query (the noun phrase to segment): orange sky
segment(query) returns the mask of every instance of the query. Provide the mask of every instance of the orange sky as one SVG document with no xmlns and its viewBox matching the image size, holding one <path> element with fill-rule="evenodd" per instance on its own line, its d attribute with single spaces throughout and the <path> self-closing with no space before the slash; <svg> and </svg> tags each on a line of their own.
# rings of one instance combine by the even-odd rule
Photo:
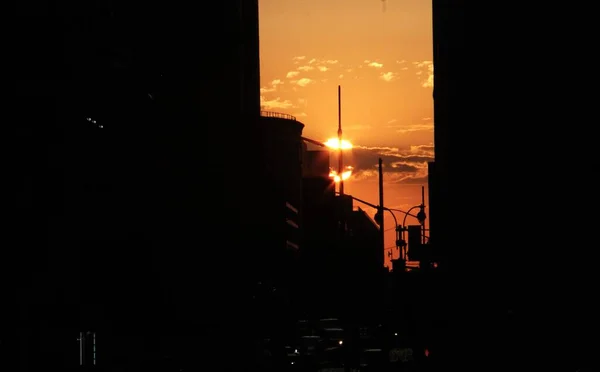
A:
<svg viewBox="0 0 600 372">
<path fill-rule="evenodd" d="M 384 159 L 384 206 L 406 210 L 421 203 L 421 186 L 426 186 L 426 162 L 433 160 L 432 40 L 431 0 L 259 0 L 260 12 L 261 98 L 263 109 L 291 114 L 306 125 L 302 135 L 314 139 L 324 141 L 337 135 L 337 85 L 342 87 L 342 125 L 345 139 L 351 140 L 355 147 L 346 157 L 345 164 L 354 166 L 356 170 L 351 179 L 345 182 L 345 192 L 378 205 L 377 157 Z M 394 231 L 386 231 L 386 247 L 394 246 Z M 386 230 L 394 226 L 392 217 L 386 212 Z M 405 215 L 399 212 L 395 214 L 400 224 Z M 416 219 L 409 217 L 406 224 L 417 224 Z M 373 209 L 363 206 L 373 215 Z"/>
</svg>

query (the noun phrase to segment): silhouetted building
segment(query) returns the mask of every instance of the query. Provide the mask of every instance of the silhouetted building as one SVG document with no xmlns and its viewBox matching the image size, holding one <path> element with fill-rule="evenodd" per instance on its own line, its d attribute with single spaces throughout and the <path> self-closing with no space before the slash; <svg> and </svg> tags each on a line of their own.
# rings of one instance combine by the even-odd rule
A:
<svg viewBox="0 0 600 372">
<path fill-rule="evenodd" d="M 347 321 L 351 319 L 366 321 L 374 318 L 377 312 L 365 310 L 365 308 L 374 309 L 383 307 L 384 267 L 379 228 L 363 209 L 354 209 L 352 196 L 346 195 L 336 196 L 334 179 L 329 176 L 329 151 L 306 151 L 305 156 L 305 165 L 303 181 L 303 217 L 303 241 L 300 254 L 303 273 L 302 278 L 305 298 L 310 298 L 311 302 L 306 311 L 307 316 L 312 318 L 339 317 Z"/>
<path fill-rule="evenodd" d="M 382 310 L 384 302 L 384 291 L 386 270 L 384 266 L 384 257 L 381 253 L 381 236 L 379 227 L 366 211 L 359 207 L 351 211 L 347 220 L 348 230 L 347 234 L 350 263 L 346 266 L 349 285 L 350 304 L 355 303 L 361 307 L 350 307 L 357 311 L 351 316 L 363 323 L 377 324 L 383 315 Z"/>
<path fill-rule="evenodd" d="M 326 178 L 329 177 L 330 169 L 330 155 L 328 150 L 314 150 L 308 151 L 306 143 L 304 143 L 303 175 L 304 178 L 322 177 Z"/>
<path fill-rule="evenodd" d="M 268 185 L 268 180 L 255 174 L 253 167 L 238 165 L 259 141 L 259 109 L 258 12 L 256 0 L 202 3 L 202 15 L 210 15 L 211 22 L 202 21 L 197 8 L 179 3 L 146 2 L 141 6 L 128 2 L 61 2 L 51 5 L 43 0 L 17 6 L 17 21 L 23 28 L 16 51 L 17 109 L 21 114 L 12 123 L 15 137 L 18 192 L 13 264 L 20 275 L 17 291 L 21 336 L 21 370 L 66 370 L 73 360 L 78 364 L 77 340 L 81 332 L 96 332 L 99 366 L 132 370 L 151 370 L 170 354 L 183 369 L 204 364 L 203 357 L 223 358 L 229 344 L 234 333 L 237 343 L 252 335 L 250 317 L 257 244 L 246 222 L 263 202 L 254 196 Z M 230 319 L 231 308 L 246 309 Z"/>
<path fill-rule="evenodd" d="M 452 165 L 458 166 L 460 160 L 457 153 L 452 153 L 452 147 L 449 141 L 451 128 L 459 125 L 463 118 L 468 113 L 464 110 L 467 99 L 461 94 L 462 89 L 452 83 L 462 84 L 459 76 L 453 76 L 453 71 L 462 71 L 458 66 L 464 63 L 461 53 L 461 45 L 463 37 L 460 31 L 461 25 L 454 25 L 454 18 L 460 20 L 462 9 L 448 0 L 433 0 L 432 4 L 433 24 L 434 104 L 434 135 L 435 157 L 434 167 L 430 169 L 435 184 L 429 186 L 430 194 L 435 199 L 429 203 L 434 215 L 430 235 L 432 244 L 436 245 L 446 258 L 450 253 L 452 231 L 457 222 L 453 220 L 450 204 L 452 200 L 447 192 L 454 186 L 450 184 L 450 169 Z"/>
<path fill-rule="evenodd" d="M 304 125 L 292 116 L 279 113 L 262 111 L 260 126 L 260 133 L 261 142 L 256 145 L 256 150 L 262 155 L 255 166 L 262 167 L 261 171 L 267 182 L 268 187 L 263 189 L 261 199 L 273 201 L 273 210 L 263 208 L 257 211 L 263 214 L 265 219 L 273 219 L 276 224 L 284 227 L 279 246 L 297 251 L 293 246 L 300 244 L 300 233 L 302 210 L 302 177 L 303 153 L 301 136 Z M 276 230 L 268 229 L 272 233 L 283 230 L 280 228 Z"/>
<path fill-rule="evenodd" d="M 302 270 L 302 284 L 303 293 L 301 306 L 305 306 L 307 317 L 321 317 L 325 315 L 325 305 L 329 298 L 323 286 L 330 281 L 322 278 L 328 272 L 334 278 L 335 268 L 340 265 L 334 254 L 338 244 L 338 224 L 335 203 L 335 183 L 331 177 L 305 177 L 303 181 L 303 231 L 302 248 L 300 252 L 300 259 Z M 311 299 L 310 304 L 306 303 L 307 299 Z"/>
<path fill-rule="evenodd" d="M 253 236 L 255 260 L 253 264 L 258 276 L 256 280 L 269 283 L 278 294 L 278 305 L 268 302 L 262 304 L 272 309 L 275 305 L 279 310 L 278 314 L 263 320 L 272 324 L 264 324 L 263 329 L 281 331 L 288 324 L 292 327 L 295 314 L 292 304 L 297 276 L 298 255 L 301 248 L 302 222 L 302 143 L 301 136 L 304 125 L 292 116 L 279 113 L 262 111 L 258 130 L 260 140 L 253 144 L 253 150 L 244 166 L 252 168 L 255 172 L 254 177 L 240 182 L 256 182 L 253 178 L 259 177 L 261 188 L 255 189 L 251 197 L 260 203 L 254 207 L 247 210 L 248 216 L 246 223 Z"/>
</svg>

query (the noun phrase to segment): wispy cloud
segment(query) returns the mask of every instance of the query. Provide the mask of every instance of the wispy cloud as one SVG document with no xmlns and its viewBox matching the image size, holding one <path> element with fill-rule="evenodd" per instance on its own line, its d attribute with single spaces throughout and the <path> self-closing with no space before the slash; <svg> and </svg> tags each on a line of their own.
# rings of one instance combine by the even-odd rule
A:
<svg viewBox="0 0 600 372">
<path fill-rule="evenodd" d="M 315 81 L 309 78 L 300 78 L 302 79 L 290 81 L 290 83 L 295 84 L 301 87 L 305 87 L 311 84 L 314 84 L 315 82 Z"/>
<path fill-rule="evenodd" d="M 412 62 L 418 70 L 416 74 L 422 77 L 422 87 L 427 88 L 433 88 L 433 83 L 434 79 L 433 74 L 434 70 L 433 61 L 424 61 L 418 62 Z"/>
<path fill-rule="evenodd" d="M 296 56 L 292 58 L 294 62 L 294 64 L 298 64 L 302 61 L 306 59 L 306 56 Z"/>
<path fill-rule="evenodd" d="M 400 123 L 395 119 L 388 121 L 386 127 L 393 129 L 398 133 L 403 134 L 422 131 L 433 131 L 434 127 L 433 122 L 432 124 L 431 118 L 423 118 L 422 122 L 416 123 Z"/>
<path fill-rule="evenodd" d="M 285 77 L 287 79 L 293 79 L 292 84 L 301 88 L 319 81 L 324 82 L 336 75 L 338 79 L 362 79 L 369 78 L 370 74 L 369 70 L 377 70 L 381 71 L 385 65 L 384 61 L 379 61 L 367 59 L 353 63 L 341 63 L 338 59 L 313 58 L 302 55 L 293 57 L 293 61 L 298 65 L 288 72 Z M 376 73 L 372 78 L 377 78 L 384 82 L 392 82 L 405 77 L 399 72 L 409 70 L 416 70 L 416 74 L 421 78 L 421 86 L 428 88 L 433 87 L 433 65 L 431 61 L 417 61 L 410 63 L 403 59 L 391 60 L 388 64 L 396 64 L 397 71 L 391 70 Z M 268 93 L 276 91 L 275 86 L 272 85 L 261 88 L 261 93 Z M 328 75 L 324 78 L 319 78 L 315 75 L 317 71 L 323 73 L 335 72 L 335 75 Z M 292 87 L 291 91 L 298 91 Z"/>
<path fill-rule="evenodd" d="M 427 183 L 428 163 L 434 159 L 433 145 L 414 145 L 407 148 L 402 149 L 390 147 L 376 147 L 356 146 L 352 149 L 351 162 L 354 167 L 353 179 L 358 180 L 376 180 L 378 176 L 378 159 L 382 158 L 384 169 L 384 181 L 391 183 L 414 184 L 423 184 Z"/>
<path fill-rule="evenodd" d="M 420 131 L 433 131 L 434 127 L 432 123 L 421 123 L 417 124 L 414 124 L 402 127 L 396 129 L 396 132 L 402 134 Z M 395 126 L 398 127 L 400 126 Z"/>
<path fill-rule="evenodd" d="M 261 98 L 261 108 L 266 110 L 277 109 L 285 109 L 294 108 L 296 107 L 291 100 L 283 100 L 279 97 L 269 100 L 265 99 L 265 97 L 261 95 L 260 100 Z"/>
<path fill-rule="evenodd" d="M 277 90 L 277 86 L 278 86 L 284 83 L 284 82 L 279 79 L 276 79 L 271 81 L 270 86 L 264 87 L 263 86 L 260 90 L 261 94 L 271 92 L 273 92 Z"/>
<path fill-rule="evenodd" d="M 390 82 L 396 79 L 398 74 L 394 72 L 387 72 L 383 73 L 380 74 L 379 78 L 387 82 Z"/>
<path fill-rule="evenodd" d="M 383 64 L 373 61 L 374 62 L 371 62 L 367 65 L 370 67 L 378 68 L 382 68 L 383 66 Z"/>
<path fill-rule="evenodd" d="M 310 85 L 323 84 L 332 81 L 338 81 L 342 79 L 377 79 L 387 84 L 401 79 L 405 79 L 409 76 L 400 72 L 407 69 L 416 70 L 416 74 L 421 78 L 421 86 L 426 87 L 431 87 L 433 83 L 433 64 L 429 61 L 418 61 L 410 63 L 403 59 L 394 59 L 390 61 L 381 61 L 369 59 L 347 63 L 336 59 L 312 57 L 301 55 L 291 58 L 295 64 L 286 74 L 284 78 L 275 79 L 261 88 L 261 95 L 264 95 L 263 105 L 275 109 L 288 109 L 293 107 L 292 102 L 276 97 L 286 97 L 285 93 L 297 94 Z M 411 131 L 424 130 L 429 127 L 426 123 L 419 126 L 409 126 L 395 127 L 399 133 L 405 133 Z M 384 68 L 386 64 L 390 66 L 395 66 L 396 70 Z"/>
</svg>

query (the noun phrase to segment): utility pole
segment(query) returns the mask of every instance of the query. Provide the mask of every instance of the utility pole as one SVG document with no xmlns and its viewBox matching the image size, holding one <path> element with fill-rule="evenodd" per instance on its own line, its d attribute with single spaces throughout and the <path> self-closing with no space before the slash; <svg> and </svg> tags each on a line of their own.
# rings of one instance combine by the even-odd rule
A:
<svg viewBox="0 0 600 372">
<path fill-rule="evenodd" d="M 385 242 L 384 235 L 385 237 L 384 220 L 384 210 L 383 187 L 383 173 L 382 158 L 379 158 L 378 162 L 379 182 L 379 208 L 378 212 L 380 216 L 379 227 L 380 229 L 382 254 L 384 254 L 384 261 L 385 259 Z"/>
<path fill-rule="evenodd" d="M 425 224 L 425 214 L 424 210 L 425 206 L 425 188 L 426 187 L 422 186 L 422 196 L 421 209 L 422 215 L 421 213 L 422 218 L 419 222 L 421 223 L 422 227 L 422 242 L 420 243 L 424 244 L 426 243 Z"/>
</svg>

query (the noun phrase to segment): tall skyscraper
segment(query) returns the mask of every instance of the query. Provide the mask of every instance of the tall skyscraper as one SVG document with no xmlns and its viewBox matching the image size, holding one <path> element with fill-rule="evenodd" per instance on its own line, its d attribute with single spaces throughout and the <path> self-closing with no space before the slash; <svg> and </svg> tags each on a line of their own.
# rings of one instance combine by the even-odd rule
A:
<svg viewBox="0 0 600 372">
<path fill-rule="evenodd" d="M 246 309 L 250 296 L 243 284 L 252 270 L 250 242 L 244 240 L 244 193 L 239 192 L 239 179 L 250 179 L 251 168 L 239 166 L 251 145 L 259 114 L 258 8 L 257 0 L 192 3 L 154 2 L 49 2 L 40 0 L 17 6 L 17 22 L 22 26 L 17 53 L 17 116 L 11 124 L 14 135 L 18 187 L 14 245 L 11 258 L 19 274 L 18 292 L 23 370 L 52 369 L 79 363 L 76 345 L 80 332 L 93 332 L 97 337 L 98 363 L 133 370 L 160 364 L 169 356 L 183 368 L 203 364 L 202 356 L 217 355 L 231 337 L 244 337 L 245 315 L 241 310 L 231 319 L 232 308 Z"/>
</svg>

